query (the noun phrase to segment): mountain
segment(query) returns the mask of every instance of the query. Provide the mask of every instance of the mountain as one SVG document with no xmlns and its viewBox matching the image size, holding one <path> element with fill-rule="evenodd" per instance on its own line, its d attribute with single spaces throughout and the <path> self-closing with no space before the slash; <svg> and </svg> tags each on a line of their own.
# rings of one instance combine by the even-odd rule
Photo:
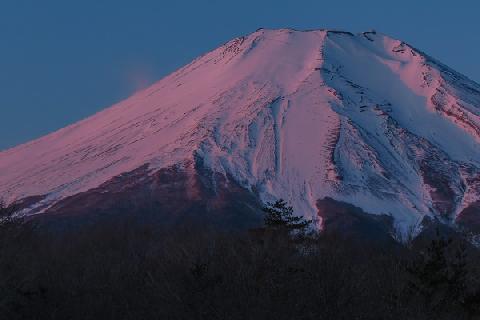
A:
<svg viewBox="0 0 480 320">
<path fill-rule="evenodd" d="M 148 88 L 115 105 L 84 120 L 41 138 L 0 153 L 0 193 L 9 202 L 19 204 L 18 214 L 34 215 L 67 212 L 73 215 L 89 210 L 103 212 L 115 207 L 132 210 L 139 207 L 201 215 L 205 212 L 218 212 L 207 219 L 219 219 L 218 208 L 224 208 L 232 224 L 245 222 L 237 208 L 258 208 L 264 202 L 284 198 L 294 206 L 296 213 L 316 218 L 319 227 L 324 227 L 326 219 L 351 208 L 368 216 L 388 218 L 400 236 L 419 229 L 426 216 L 452 226 L 480 230 L 480 85 L 406 43 L 373 31 L 358 34 L 328 30 L 299 31 L 286 29 L 276 30 L 260 29 L 250 35 L 237 38 L 202 56 Z"/>
</svg>

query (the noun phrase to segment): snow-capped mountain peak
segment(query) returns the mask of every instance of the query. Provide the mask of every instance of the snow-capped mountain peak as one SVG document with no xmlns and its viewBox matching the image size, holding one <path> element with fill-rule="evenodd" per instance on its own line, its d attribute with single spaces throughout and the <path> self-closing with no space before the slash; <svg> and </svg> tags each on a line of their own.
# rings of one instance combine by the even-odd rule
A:
<svg viewBox="0 0 480 320">
<path fill-rule="evenodd" d="M 298 31 L 286 29 L 276 30 L 260 29 L 250 35 L 237 38 L 202 56 L 148 88 L 89 118 L 34 141 L 0 153 L 0 193 L 10 201 L 35 196 L 42 196 L 22 211 L 29 214 L 41 213 L 69 197 L 98 187 L 116 177 L 147 165 L 149 174 L 174 165 L 189 170 L 191 163 L 200 160 L 203 166 L 212 172 L 227 176 L 265 201 L 284 198 L 293 205 L 297 213 L 312 217 L 321 216 L 317 202 L 327 197 L 353 204 L 368 213 L 392 215 L 397 230 L 405 235 L 426 216 L 433 216 L 452 224 L 480 203 L 480 86 L 408 44 L 373 31 L 357 34 L 328 30 Z"/>
</svg>

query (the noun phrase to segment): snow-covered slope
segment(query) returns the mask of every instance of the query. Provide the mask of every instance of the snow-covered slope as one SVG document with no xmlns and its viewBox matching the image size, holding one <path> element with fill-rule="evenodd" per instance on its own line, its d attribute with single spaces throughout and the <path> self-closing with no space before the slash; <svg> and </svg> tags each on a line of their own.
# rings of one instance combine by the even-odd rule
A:
<svg viewBox="0 0 480 320">
<path fill-rule="evenodd" d="M 89 118 L 34 141 L 0 153 L 0 193 L 9 201 L 40 195 L 44 196 L 24 213 L 41 213 L 60 200 L 96 187 L 113 178 L 147 164 L 151 172 L 174 165 L 186 164 L 199 157 L 207 168 L 230 177 L 244 187 L 258 194 L 262 200 L 269 201 L 281 197 L 291 202 L 297 212 L 310 216 L 317 216 L 316 201 L 327 197 L 354 204 L 369 213 L 393 215 L 397 231 L 405 233 L 427 215 L 434 215 L 446 222 L 454 222 L 461 212 L 480 201 L 480 86 L 406 43 L 375 32 L 356 34 L 325 30 L 305 31 L 261 29 L 247 36 L 238 38 L 201 57 L 141 92 Z"/>
</svg>

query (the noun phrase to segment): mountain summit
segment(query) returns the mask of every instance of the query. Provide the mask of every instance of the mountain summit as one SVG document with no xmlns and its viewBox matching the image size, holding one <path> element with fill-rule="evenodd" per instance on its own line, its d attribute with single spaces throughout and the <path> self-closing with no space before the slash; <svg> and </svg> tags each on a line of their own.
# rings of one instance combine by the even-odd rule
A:
<svg viewBox="0 0 480 320">
<path fill-rule="evenodd" d="M 341 203 L 370 214 L 390 216 L 399 235 L 419 226 L 426 215 L 451 225 L 478 229 L 480 213 L 480 86 L 436 60 L 403 42 L 373 31 L 358 34 L 327 30 L 300 31 L 261 29 L 249 35 L 237 38 L 202 56 L 141 92 L 91 117 L 34 141 L 0 153 L 0 193 L 9 202 L 22 202 L 21 214 L 45 214 L 74 206 L 75 201 L 82 205 L 103 203 L 116 194 L 136 202 L 145 201 L 144 194 L 156 190 L 150 200 L 170 202 L 180 190 L 185 199 L 199 202 L 207 193 L 200 186 L 208 185 L 208 198 L 217 200 L 206 205 L 207 210 L 230 200 L 222 190 L 232 190 L 243 199 L 258 199 L 259 203 L 283 198 L 293 205 L 297 214 L 318 218 L 320 228 L 330 202 Z"/>
</svg>

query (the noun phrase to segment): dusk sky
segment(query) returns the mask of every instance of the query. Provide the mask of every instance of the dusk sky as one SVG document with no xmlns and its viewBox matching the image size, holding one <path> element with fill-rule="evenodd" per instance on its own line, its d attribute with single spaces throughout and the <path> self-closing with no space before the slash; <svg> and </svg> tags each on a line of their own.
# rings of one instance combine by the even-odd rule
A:
<svg viewBox="0 0 480 320">
<path fill-rule="evenodd" d="M 122 1 L 116 0 L 46 1 L 0 0 L 0 150 L 31 140 L 86 117 L 127 97 L 135 91 L 145 87 L 204 53 L 235 37 L 252 32 L 261 27 L 307 29 L 330 28 L 359 32 L 374 29 L 409 43 L 476 81 L 480 81 L 479 5 L 475 2 L 445 1 L 287 1 Z"/>
</svg>

